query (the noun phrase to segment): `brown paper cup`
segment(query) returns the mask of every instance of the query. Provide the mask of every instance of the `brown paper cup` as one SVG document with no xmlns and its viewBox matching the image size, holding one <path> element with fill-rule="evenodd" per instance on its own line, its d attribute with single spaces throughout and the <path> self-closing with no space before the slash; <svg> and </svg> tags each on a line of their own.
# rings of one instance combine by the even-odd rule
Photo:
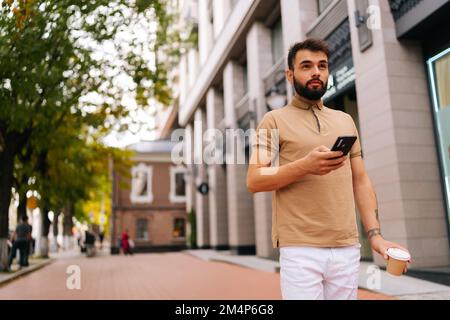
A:
<svg viewBox="0 0 450 320">
<path fill-rule="evenodd" d="M 387 272 L 395 276 L 401 276 L 407 264 L 407 263 L 410 259 L 410 254 L 406 251 L 395 248 L 390 248 L 387 252 L 388 257 L 387 268 Z"/>
<path fill-rule="evenodd" d="M 405 261 L 397 260 L 391 257 L 389 257 L 387 265 L 387 272 L 391 274 L 396 276 L 400 276 L 402 275 L 407 263 L 407 261 Z"/>
</svg>

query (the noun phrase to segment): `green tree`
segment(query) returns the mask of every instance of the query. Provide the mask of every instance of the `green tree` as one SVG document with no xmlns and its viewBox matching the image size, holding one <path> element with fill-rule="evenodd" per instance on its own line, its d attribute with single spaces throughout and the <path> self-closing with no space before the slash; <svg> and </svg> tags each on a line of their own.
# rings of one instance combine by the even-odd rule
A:
<svg viewBox="0 0 450 320">
<path fill-rule="evenodd" d="M 54 136 L 51 146 L 46 154 L 45 165 L 38 166 L 36 172 L 37 176 L 35 188 L 41 195 L 41 209 L 44 226 L 41 243 L 45 244 L 41 249 L 40 255 L 44 257 L 48 256 L 48 238 L 50 223 L 48 216 L 50 209 L 54 214 L 54 221 L 67 204 L 73 204 L 73 208 L 66 214 L 77 215 L 78 220 L 87 220 L 85 213 L 78 210 L 85 202 L 100 201 L 101 196 L 109 196 L 111 182 L 110 175 L 110 161 L 118 162 L 125 172 L 130 165 L 130 152 L 104 146 L 96 142 L 90 142 L 84 137 L 80 135 L 79 130 L 75 130 L 70 126 L 60 128 Z M 54 232 L 57 231 L 56 224 L 54 224 Z"/>
<path fill-rule="evenodd" d="M 75 119 L 74 123 L 86 123 L 90 134 L 83 137 L 103 136 L 113 129 L 127 130 L 126 124 L 121 120 L 130 114 L 122 98 L 128 94 L 136 103 L 134 108 L 145 108 L 151 98 L 166 104 L 171 102 L 168 67 L 176 60 L 179 36 L 176 28 L 168 25 L 176 19 L 170 10 L 163 10 L 174 3 L 167 0 L 144 1 L 106 0 L 31 0 L 9 1 L 0 3 L 0 270 L 7 270 L 6 239 L 8 232 L 8 212 L 15 173 L 17 185 L 21 188 L 27 184 L 26 158 L 31 156 L 41 196 L 41 208 L 44 214 L 53 208 L 68 205 L 54 202 L 57 198 L 51 185 L 52 159 L 62 159 L 54 155 L 54 150 L 49 138 L 57 134 L 61 127 L 68 127 L 69 118 Z M 130 26 L 135 26 L 139 32 L 148 31 L 148 36 L 144 41 L 134 33 L 126 33 Z M 84 128 L 80 125 L 74 128 Z"/>
</svg>

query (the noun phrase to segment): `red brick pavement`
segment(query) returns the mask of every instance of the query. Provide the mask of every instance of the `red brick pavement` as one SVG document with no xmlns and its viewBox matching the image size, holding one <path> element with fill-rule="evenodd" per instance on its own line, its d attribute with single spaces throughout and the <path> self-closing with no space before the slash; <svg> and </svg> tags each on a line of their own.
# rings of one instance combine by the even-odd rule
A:
<svg viewBox="0 0 450 320">
<path fill-rule="evenodd" d="M 159 254 L 142 254 L 131 256 L 104 256 L 89 258 L 83 256 L 63 259 L 58 260 L 42 269 L 0 287 L 0 300 L 5 299 L 112 299 L 193 300 L 215 299 L 222 300 L 234 300 L 247 299 L 252 300 L 281 299 L 279 284 L 279 274 L 255 270 L 219 262 L 207 262 L 183 253 L 163 253 Z M 66 286 L 66 281 L 69 276 L 66 271 L 69 265 L 78 265 L 81 270 L 81 290 L 69 290 Z M 387 299 L 391 297 L 360 290 L 359 299 Z"/>
</svg>

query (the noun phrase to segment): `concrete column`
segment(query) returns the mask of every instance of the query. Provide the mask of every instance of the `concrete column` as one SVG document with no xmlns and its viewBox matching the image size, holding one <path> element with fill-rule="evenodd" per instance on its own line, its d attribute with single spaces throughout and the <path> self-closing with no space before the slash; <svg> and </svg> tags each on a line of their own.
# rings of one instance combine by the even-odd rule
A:
<svg viewBox="0 0 450 320">
<path fill-rule="evenodd" d="M 213 26 L 209 20 L 208 5 L 208 0 L 199 0 L 198 4 L 199 16 L 198 14 L 199 20 L 198 22 L 199 26 L 199 47 L 200 65 L 203 65 L 206 61 L 210 51 L 213 45 L 213 31 L 214 33 Z"/>
<path fill-rule="evenodd" d="M 231 0 L 221 0 L 217 1 L 213 1 L 214 26 L 214 35 L 217 39 L 217 37 L 220 33 L 222 30 L 231 11 Z"/>
<path fill-rule="evenodd" d="M 244 150 L 238 140 L 237 146 L 233 155 L 234 160 L 230 162 L 227 161 L 227 179 L 228 201 L 228 217 L 229 239 L 230 247 L 233 253 L 238 254 L 255 254 L 255 233 L 253 207 L 253 198 L 246 188 L 246 182 L 247 166 L 244 164 L 237 164 L 236 157 L 242 157 Z M 244 79 L 243 68 L 231 60 L 224 69 L 224 100 L 226 127 L 232 129 L 237 129 L 235 110 L 236 103 L 244 96 Z M 227 141 L 227 148 L 231 148 L 231 141 Z"/>
<path fill-rule="evenodd" d="M 364 151 L 365 165 L 377 191 L 382 232 L 386 239 L 400 243 L 410 249 L 414 262 L 413 267 L 445 266 L 450 264 L 450 254 L 436 148 L 425 68 L 420 43 L 405 41 L 399 42 L 396 37 L 394 21 L 387 0 L 372 0 L 371 4 L 379 7 L 381 11 L 381 29 L 373 31 L 373 45 L 362 54 L 359 49 L 358 37 L 354 19 L 355 0 L 348 0 L 353 56 L 356 75 L 356 87 L 361 131 L 360 135 Z M 384 261 L 375 253 L 375 262 L 380 265 L 384 265 Z"/>
<path fill-rule="evenodd" d="M 193 157 L 193 124 L 189 123 L 184 130 L 186 130 L 185 139 L 184 143 L 186 144 L 185 149 L 186 152 L 185 157 L 185 161 L 188 173 L 186 176 L 186 209 L 188 213 L 193 209 L 195 209 L 195 193 L 196 193 L 194 172 Z"/>
<path fill-rule="evenodd" d="M 186 92 L 190 92 L 188 90 L 192 88 L 194 85 L 198 75 L 199 64 L 198 51 L 195 49 L 190 49 L 188 52 L 187 56 L 188 70 L 187 79 L 188 77 L 188 84 L 189 84 Z"/>
<path fill-rule="evenodd" d="M 249 99 L 256 116 L 256 122 L 259 123 L 267 111 L 263 78 L 264 74 L 272 67 L 271 32 L 260 22 L 254 23 L 247 36 L 247 65 L 249 89 Z M 272 248 L 271 234 L 272 220 L 272 192 L 262 192 L 254 194 L 253 198 L 255 226 L 256 246 L 256 254 L 262 257 L 277 258 L 278 250 Z"/>
<path fill-rule="evenodd" d="M 209 190 L 209 202 L 210 224 L 210 232 L 211 248 L 218 250 L 228 249 L 229 245 L 228 240 L 228 222 L 227 199 L 227 189 L 225 169 L 221 163 L 215 163 L 208 166 Z M 209 89 L 207 96 L 207 127 L 211 130 L 217 128 L 219 123 L 224 117 L 223 97 L 216 89 Z M 208 138 L 208 143 L 211 143 L 215 139 L 214 135 L 210 135 Z"/>
<path fill-rule="evenodd" d="M 196 190 L 200 184 L 207 181 L 207 169 L 202 158 L 203 150 L 203 134 L 206 129 L 206 114 L 202 108 L 198 108 L 195 113 L 194 132 L 194 162 L 197 169 L 197 176 L 195 179 L 196 220 L 197 232 L 197 243 L 200 248 L 210 248 L 209 211 L 209 206 L 208 195 L 203 195 Z"/>
<path fill-rule="evenodd" d="M 249 94 L 250 101 L 252 101 L 255 109 L 257 124 L 261 121 L 264 115 L 267 111 L 264 88 L 263 78 L 264 76 L 272 66 L 271 35 L 271 30 L 265 27 L 263 23 L 259 22 L 255 22 L 249 32 L 248 32 L 246 41 L 247 47 L 247 70 Z"/>
<path fill-rule="evenodd" d="M 285 57 L 287 58 L 289 48 L 296 43 L 305 40 L 307 30 L 318 16 L 317 0 L 280 0 L 281 2 L 282 23 L 283 31 L 283 39 L 285 50 Z M 289 84 L 287 87 L 287 91 L 288 101 L 292 98 L 293 89 Z M 286 68 L 287 66 L 287 60 L 286 61 Z"/>
<path fill-rule="evenodd" d="M 307 31 L 308 29 L 316 19 L 318 15 L 317 0 L 280 0 L 281 2 L 282 25 L 283 29 L 283 39 L 286 53 L 286 57 L 289 48 L 296 43 L 305 40 Z"/>
<path fill-rule="evenodd" d="M 192 211 L 196 209 L 196 190 L 195 183 L 193 154 L 194 136 L 193 123 L 188 123 L 185 129 L 186 130 L 184 144 L 185 142 L 185 162 L 187 170 L 186 181 L 186 210 L 188 214 Z M 193 231 L 192 229 L 192 225 L 188 223 L 187 228 L 187 235 L 191 235 Z"/>
<path fill-rule="evenodd" d="M 180 105 L 184 104 L 186 100 L 188 89 L 188 84 L 187 63 L 187 55 L 183 55 L 180 59 L 180 72 L 179 79 L 180 95 L 179 97 L 180 101 Z"/>
<path fill-rule="evenodd" d="M 235 107 L 239 101 L 243 98 L 246 93 L 244 90 L 244 68 L 234 61 L 230 61 L 225 68 L 223 76 L 224 80 L 223 87 L 224 85 L 224 106 L 225 124 L 227 128 L 237 128 L 237 122 L 235 110 Z"/>
</svg>

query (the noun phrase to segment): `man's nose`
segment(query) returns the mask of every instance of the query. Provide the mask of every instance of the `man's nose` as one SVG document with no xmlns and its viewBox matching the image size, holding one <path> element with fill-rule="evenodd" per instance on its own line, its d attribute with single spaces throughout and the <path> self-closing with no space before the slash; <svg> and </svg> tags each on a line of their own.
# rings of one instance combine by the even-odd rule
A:
<svg viewBox="0 0 450 320">
<path fill-rule="evenodd" d="M 316 76 L 316 75 L 318 76 L 320 75 L 320 71 L 318 66 L 314 66 L 313 69 L 313 75 Z"/>
</svg>

